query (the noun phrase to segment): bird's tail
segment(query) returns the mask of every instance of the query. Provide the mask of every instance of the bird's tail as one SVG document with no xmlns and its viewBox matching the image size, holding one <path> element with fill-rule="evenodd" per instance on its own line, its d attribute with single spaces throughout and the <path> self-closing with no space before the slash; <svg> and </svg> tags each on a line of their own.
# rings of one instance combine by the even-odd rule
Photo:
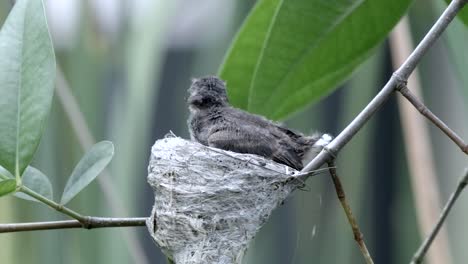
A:
<svg viewBox="0 0 468 264">
<path fill-rule="evenodd" d="M 332 139 L 333 139 L 331 135 L 327 134 L 317 134 L 310 137 L 307 137 L 310 141 L 312 145 L 311 145 L 309 149 L 303 154 L 302 161 L 303 166 L 304 166 L 314 159 L 323 148 L 330 143 Z"/>
</svg>

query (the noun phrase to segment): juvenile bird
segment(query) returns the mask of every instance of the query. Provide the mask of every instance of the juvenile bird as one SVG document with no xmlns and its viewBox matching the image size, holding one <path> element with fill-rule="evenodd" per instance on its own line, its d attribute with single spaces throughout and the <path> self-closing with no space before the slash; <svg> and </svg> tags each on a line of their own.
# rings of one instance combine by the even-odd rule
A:
<svg viewBox="0 0 468 264">
<path fill-rule="evenodd" d="M 225 83 L 216 76 L 206 76 L 192 81 L 192 85 L 188 90 L 189 94 L 188 101 L 190 112 L 188 123 L 191 139 L 204 145 L 240 153 L 247 153 L 259 155 L 299 170 L 309 161 L 326 145 L 332 140 L 330 135 L 317 133 L 311 136 L 307 136 L 284 127 L 259 115 L 252 114 L 230 106 L 227 96 Z"/>
</svg>

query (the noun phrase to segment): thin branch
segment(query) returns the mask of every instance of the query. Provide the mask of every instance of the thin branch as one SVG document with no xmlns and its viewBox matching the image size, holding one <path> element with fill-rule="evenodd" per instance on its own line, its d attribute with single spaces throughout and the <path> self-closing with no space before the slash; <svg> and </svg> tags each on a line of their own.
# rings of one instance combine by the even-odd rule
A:
<svg viewBox="0 0 468 264">
<path fill-rule="evenodd" d="M 386 101 L 397 88 L 405 85 L 409 76 L 413 71 L 424 55 L 440 36 L 457 14 L 467 2 L 467 0 L 453 0 L 449 5 L 420 43 L 406 60 L 392 76 L 386 84 L 381 90 L 373 99 L 358 115 L 340 134 L 309 163 L 304 168 L 301 172 L 309 172 L 317 169 L 336 155 L 368 121 L 373 115 Z M 308 176 L 301 176 L 305 179 Z"/>
<path fill-rule="evenodd" d="M 54 221 L 42 222 L 22 223 L 4 224 L 0 224 L 0 233 L 18 232 L 27 231 L 47 230 L 58 229 L 82 228 L 89 229 L 99 228 L 122 227 L 127 227 L 144 226 L 147 219 L 146 217 L 138 218 L 115 218 L 93 217 L 86 217 L 86 223 L 84 224 L 76 220 Z"/>
<path fill-rule="evenodd" d="M 437 235 L 445 220 L 453 206 L 453 205 L 463 190 L 468 184 L 468 169 L 466 169 L 464 175 L 460 180 L 456 189 L 452 194 L 449 199 L 442 212 L 437 223 L 434 227 L 431 233 L 422 244 L 416 252 L 410 264 L 416 264 L 421 263 L 427 251 L 431 245 Z"/>
<path fill-rule="evenodd" d="M 466 154 L 468 154 L 468 146 L 460 136 L 459 136 L 434 114 L 405 86 L 401 86 L 398 91 L 416 108 L 419 112 L 433 123 L 449 137 L 453 142 L 459 146 L 462 151 Z"/>
<path fill-rule="evenodd" d="M 441 196 L 438 184 L 433 152 L 427 122 L 404 97 L 398 96 L 398 106 L 403 135 L 406 156 L 410 173 L 409 178 L 411 182 L 412 193 L 414 200 L 418 225 L 422 237 L 429 235 L 439 216 L 441 211 Z M 411 37 L 412 36 L 408 18 L 404 17 L 391 33 L 389 41 L 392 58 L 392 63 L 395 69 L 404 62 L 414 48 Z M 446 229 L 442 229 L 432 248 L 428 253 L 427 260 L 427 264 L 436 264 L 440 263 L 449 264 L 453 262 L 450 253 L 450 249 L 448 241 L 448 234 Z M 408 79 L 409 86 L 416 96 L 423 99 L 420 77 L 417 68 Z"/>
<path fill-rule="evenodd" d="M 348 203 L 346 197 L 342 184 L 337 174 L 335 165 L 333 160 L 328 162 L 330 174 L 333 181 L 335 187 L 336 193 L 346 215 L 353 232 L 355 241 L 356 241 L 360 249 L 367 264 L 372 264 L 374 263 L 368 250 L 363 239 L 363 236 L 360 230 L 356 220 Z"/>
</svg>

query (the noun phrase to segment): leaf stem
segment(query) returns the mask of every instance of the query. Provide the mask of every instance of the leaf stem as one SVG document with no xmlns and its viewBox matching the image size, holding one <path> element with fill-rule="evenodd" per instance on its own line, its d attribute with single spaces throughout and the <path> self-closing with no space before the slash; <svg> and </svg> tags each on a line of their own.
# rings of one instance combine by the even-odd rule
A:
<svg viewBox="0 0 468 264">
<path fill-rule="evenodd" d="M 87 220 L 86 217 L 85 217 L 78 213 L 74 211 L 43 196 L 23 185 L 19 185 L 18 191 L 22 192 L 38 200 L 59 212 L 63 213 L 77 220 L 83 224 L 85 224 Z"/>
</svg>

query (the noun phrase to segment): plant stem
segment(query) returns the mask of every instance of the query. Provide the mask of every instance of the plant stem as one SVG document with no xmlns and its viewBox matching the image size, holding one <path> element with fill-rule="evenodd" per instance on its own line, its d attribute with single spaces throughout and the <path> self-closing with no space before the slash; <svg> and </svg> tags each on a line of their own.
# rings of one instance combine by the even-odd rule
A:
<svg viewBox="0 0 468 264">
<path fill-rule="evenodd" d="M 345 213 L 354 235 L 354 238 L 358 245 L 360 249 L 367 264 L 372 264 L 374 263 L 370 254 L 363 239 L 363 236 L 360 230 L 356 220 L 353 214 L 350 206 L 346 199 L 346 196 L 341 181 L 338 176 L 335 165 L 333 160 L 328 162 L 328 164 L 330 173 L 333 183 L 335 187 L 336 193 L 339 200 Z"/>
<path fill-rule="evenodd" d="M 398 91 L 417 109 L 420 113 L 434 124 L 448 136 L 455 144 L 459 146 L 462 151 L 466 154 L 468 154 L 468 146 L 461 137 L 457 134 L 451 129 L 441 120 L 434 114 L 405 86 L 402 86 Z"/>
<path fill-rule="evenodd" d="M 17 191 L 22 192 L 30 196 L 47 205 L 52 208 L 73 218 L 79 221 L 80 222 L 85 223 L 86 219 L 86 217 L 85 217 L 80 214 L 49 199 L 30 189 L 22 184 L 17 182 Z M 13 179 L 4 175 L 0 175 L 0 179 Z"/>
<path fill-rule="evenodd" d="M 73 218 L 84 224 L 85 223 L 87 219 L 83 216 L 76 212 L 47 198 L 35 192 L 27 187 L 23 185 L 20 185 L 18 191 L 19 191 L 24 193 L 38 200 L 52 208 Z"/>
<path fill-rule="evenodd" d="M 405 97 L 401 96 L 397 96 L 398 102 L 398 106 L 403 135 L 404 143 L 409 172 L 409 176 L 416 213 L 418 226 L 420 231 L 421 237 L 426 237 L 430 233 L 440 214 L 442 206 L 437 174 L 435 166 L 433 151 L 428 128 L 426 121 L 414 108 L 421 109 L 421 108 L 407 101 Z M 411 37 L 412 36 L 408 18 L 404 17 L 395 28 L 390 35 L 389 44 L 391 52 L 392 64 L 395 69 L 404 62 L 414 48 Z M 448 264 L 453 263 L 451 256 L 447 230 L 442 229 L 439 235 L 427 257 L 427 264 L 436 264 L 441 263 Z M 408 79 L 409 85 L 414 94 L 411 94 L 420 106 L 423 99 L 421 83 L 418 71 L 416 68 Z M 399 91 L 409 91 L 406 87 L 402 87 Z"/>
<path fill-rule="evenodd" d="M 126 227 L 145 226 L 147 218 L 144 217 L 140 218 L 115 218 L 93 217 L 87 217 L 87 223 L 86 225 L 76 220 L 54 221 L 42 222 L 24 223 L 4 224 L 0 224 L 0 233 L 17 232 L 28 231 L 47 230 L 58 229 L 81 228 L 91 229 L 98 228 L 121 227 Z"/>
<path fill-rule="evenodd" d="M 395 90 L 405 85 L 408 78 L 424 55 L 440 36 L 457 14 L 461 10 L 468 0 L 453 0 L 447 8 L 411 54 L 393 75 L 382 89 L 346 128 L 326 147 L 308 164 L 303 168 L 302 172 L 314 171 L 327 162 L 337 154 L 367 122 L 373 115 L 386 101 Z M 304 180 L 309 176 L 300 176 L 299 180 Z"/>
<path fill-rule="evenodd" d="M 468 184 L 468 169 L 466 169 L 464 176 L 460 180 L 455 191 L 453 192 L 445 206 L 441 214 L 437 223 L 430 234 L 426 239 L 421 245 L 414 255 L 413 260 L 412 258 L 411 264 L 416 264 L 421 263 L 427 251 L 437 235 L 445 220 L 452 208 L 455 202 L 463 190 Z"/>
</svg>

